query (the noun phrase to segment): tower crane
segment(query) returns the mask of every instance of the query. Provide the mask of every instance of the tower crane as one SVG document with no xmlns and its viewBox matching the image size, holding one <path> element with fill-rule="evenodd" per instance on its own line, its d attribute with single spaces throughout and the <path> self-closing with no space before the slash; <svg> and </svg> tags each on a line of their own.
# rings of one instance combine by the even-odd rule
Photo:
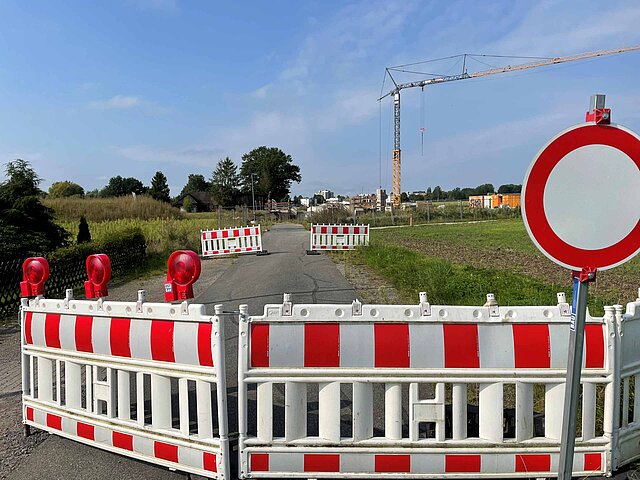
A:
<svg viewBox="0 0 640 480">
<path fill-rule="evenodd" d="M 409 71 L 398 69 L 409 65 L 395 67 L 386 67 L 385 76 L 389 76 L 394 85 L 393 89 L 378 99 L 380 101 L 389 96 L 393 96 L 394 106 L 394 143 L 392 160 L 393 164 L 393 175 L 392 198 L 393 206 L 398 207 L 401 202 L 401 157 L 400 134 L 400 92 L 405 89 L 419 87 L 423 89 L 427 86 L 453 81 L 477 78 L 553 65 L 563 63 L 593 58 L 637 50 L 640 50 L 640 45 L 609 50 L 602 50 L 569 56 L 547 58 L 537 57 L 536 61 L 520 64 L 511 65 L 483 70 L 471 73 L 467 71 L 467 59 L 477 57 L 500 57 L 502 56 L 463 54 L 445 58 L 462 58 L 462 69 L 461 73 L 450 75 L 440 75 L 426 74 L 434 77 L 406 83 L 397 83 L 391 74 L 391 71 L 404 71 L 410 73 L 425 74 L 422 72 Z M 415 64 L 428 62 L 419 62 Z"/>
</svg>

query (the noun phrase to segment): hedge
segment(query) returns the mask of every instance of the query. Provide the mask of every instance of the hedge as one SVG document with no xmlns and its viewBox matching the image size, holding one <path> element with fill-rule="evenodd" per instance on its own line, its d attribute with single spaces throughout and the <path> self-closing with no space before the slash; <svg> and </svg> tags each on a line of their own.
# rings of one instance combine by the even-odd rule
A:
<svg viewBox="0 0 640 480">
<path fill-rule="evenodd" d="M 140 228 L 133 228 L 118 232 L 118 236 L 109 236 L 98 242 L 90 242 L 61 248 L 48 255 L 44 255 L 50 263 L 50 275 L 45 285 L 45 295 L 50 298 L 63 298 L 66 289 L 82 287 L 87 277 L 85 265 L 87 256 L 97 253 L 105 253 L 110 257 L 113 276 L 124 274 L 141 265 L 144 261 L 146 250 L 146 243 L 145 238 Z M 0 263 L 0 319 L 18 311 L 20 295 L 19 283 L 22 278 L 21 266 L 24 259 L 16 259 Z"/>
</svg>

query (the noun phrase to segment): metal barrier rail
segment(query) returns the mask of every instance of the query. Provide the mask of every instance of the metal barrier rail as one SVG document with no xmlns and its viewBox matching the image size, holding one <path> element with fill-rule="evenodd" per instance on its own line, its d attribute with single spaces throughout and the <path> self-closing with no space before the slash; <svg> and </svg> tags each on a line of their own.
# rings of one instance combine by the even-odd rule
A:
<svg viewBox="0 0 640 480">
<path fill-rule="evenodd" d="M 422 293 L 419 306 L 364 305 L 293 305 L 286 296 L 283 305 L 266 305 L 263 316 L 248 316 L 246 306 L 241 306 L 239 337 L 239 478 L 262 477 L 336 478 L 356 475 L 423 478 L 500 476 L 505 477 L 555 476 L 559 457 L 570 316 L 570 309 L 561 293 L 557 307 L 500 307 L 490 300 L 485 307 L 431 306 Z M 614 403 L 613 373 L 615 342 L 615 319 L 610 315 L 603 318 L 588 317 L 582 378 L 583 394 L 581 437 L 577 439 L 574 461 L 575 475 L 611 473 Z M 280 423 L 273 410 L 284 412 L 284 424 Z"/>
<path fill-rule="evenodd" d="M 65 300 L 44 299 L 40 296 L 21 300 L 23 415 L 27 425 L 103 449 L 179 470 L 219 479 L 229 479 L 229 455 L 225 371 L 223 348 L 225 315 L 219 305 L 212 316 L 204 305 L 148 303 L 144 299 L 144 291 L 139 292 L 138 302 L 117 302 L 98 300 L 73 300 L 69 289 Z M 194 423 L 189 410 L 197 412 Z"/>
<path fill-rule="evenodd" d="M 312 224 L 310 231 L 310 251 L 335 250 L 352 250 L 359 246 L 365 246 L 369 244 L 369 225 L 339 225 L 335 224 L 323 225 Z"/>
<path fill-rule="evenodd" d="M 263 251 L 261 235 L 261 226 L 240 227 L 212 230 L 207 230 L 201 231 L 201 249 L 203 257 L 208 257 L 219 256 L 238 253 L 257 253 Z"/>
</svg>

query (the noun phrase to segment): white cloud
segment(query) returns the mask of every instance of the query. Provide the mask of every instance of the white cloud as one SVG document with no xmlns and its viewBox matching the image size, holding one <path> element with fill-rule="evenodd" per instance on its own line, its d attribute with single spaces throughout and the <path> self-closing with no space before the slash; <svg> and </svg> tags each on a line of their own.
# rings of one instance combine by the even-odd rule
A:
<svg viewBox="0 0 640 480">
<path fill-rule="evenodd" d="M 111 98 L 104 100 L 98 100 L 89 102 L 89 107 L 96 109 L 125 109 L 137 107 L 141 106 L 143 102 L 139 97 L 133 96 L 120 95 L 116 95 Z"/>
<path fill-rule="evenodd" d="M 222 149 L 205 145 L 195 145 L 176 148 L 168 147 L 161 147 L 150 145 L 132 145 L 121 147 L 112 147 L 117 153 L 127 159 L 140 162 L 161 163 L 180 163 L 193 166 L 213 168 L 223 153 Z"/>
</svg>

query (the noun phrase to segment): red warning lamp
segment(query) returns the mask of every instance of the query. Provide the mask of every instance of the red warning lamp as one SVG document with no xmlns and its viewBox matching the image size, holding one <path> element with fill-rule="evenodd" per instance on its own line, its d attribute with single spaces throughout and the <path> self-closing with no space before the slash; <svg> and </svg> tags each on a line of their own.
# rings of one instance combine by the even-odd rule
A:
<svg viewBox="0 0 640 480">
<path fill-rule="evenodd" d="M 84 282 L 85 288 L 86 298 L 90 299 L 108 296 L 108 291 L 107 284 L 111 277 L 111 266 L 109 257 L 105 254 L 95 254 L 87 257 L 86 262 L 86 268 L 88 276 L 88 280 Z"/>
<path fill-rule="evenodd" d="M 22 297 L 32 297 L 44 294 L 44 285 L 49 276 L 49 265 L 47 260 L 42 257 L 32 257 L 25 260 L 22 267 L 23 275 L 23 280 L 20 284 L 21 294 Z"/>
<path fill-rule="evenodd" d="M 201 271 L 201 264 L 199 256 L 195 252 L 188 250 L 179 250 L 172 253 L 168 261 L 168 268 L 167 277 L 165 285 L 165 297 L 166 301 L 186 300 L 194 297 L 192 285 L 199 278 Z"/>
</svg>

